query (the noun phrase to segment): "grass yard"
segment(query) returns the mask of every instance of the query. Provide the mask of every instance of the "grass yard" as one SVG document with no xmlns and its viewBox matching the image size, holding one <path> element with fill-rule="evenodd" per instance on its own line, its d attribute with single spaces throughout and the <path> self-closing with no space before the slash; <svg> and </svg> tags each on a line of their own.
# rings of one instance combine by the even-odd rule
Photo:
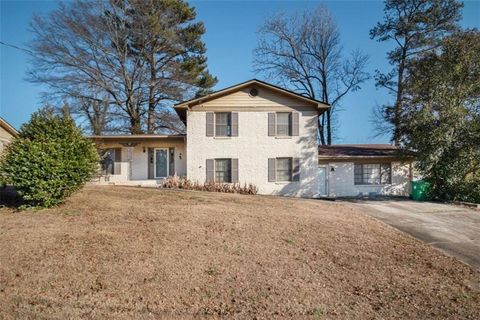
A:
<svg viewBox="0 0 480 320">
<path fill-rule="evenodd" d="M 221 318 L 256 319 L 286 318 L 327 319 L 478 319 L 480 302 L 480 274 L 459 262 L 383 224 L 340 204 L 312 200 L 119 187 L 90 186 L 76 194 L 59 208 L 38 211 L 14 212 L 10 209 L 0 209 L 0 319 L 66 319 L 70 318 L 149 319 Z"/>
</svg>

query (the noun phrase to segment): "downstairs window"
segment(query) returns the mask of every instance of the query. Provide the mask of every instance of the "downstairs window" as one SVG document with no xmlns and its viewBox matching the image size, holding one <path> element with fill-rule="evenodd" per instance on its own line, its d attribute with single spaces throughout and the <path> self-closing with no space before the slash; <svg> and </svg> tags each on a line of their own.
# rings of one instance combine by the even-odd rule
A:
<svg viewBox="0 0 480 320">
<path fill-rule="evenodd" d="M 391 163 L 378 163 L 376 164 L 355 164 L 354 171 L 354 185 L 378 185 L 391 184 Z"/>
<path fill-rule="evenodd" d="M 232 182 L 231 175 L 231 159 L 215 159 L 215 182 L 222 183 L 230 183 Z"/>
</svg>

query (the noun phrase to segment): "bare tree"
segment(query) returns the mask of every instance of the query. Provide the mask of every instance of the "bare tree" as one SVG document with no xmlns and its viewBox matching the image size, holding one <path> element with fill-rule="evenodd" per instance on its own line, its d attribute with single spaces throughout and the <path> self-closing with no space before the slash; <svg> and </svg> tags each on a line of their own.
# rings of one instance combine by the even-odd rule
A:
<svg viewBox="0 0 480 320">
<path fill-rule="evenodd" d="M 30 45 L 33 67 L 28 76 L 31 81 L 48 85 L 50 89 L 49 95 L 76 100 L 77 111 L 83 112 L 88 119 L 93 131 L 102 132 L 98 125 L 113 124 L 113 128 L 125 126 L 131 134 L 168 130 L 182 130 L 181 122 L 173 117 L 165 117 L 174 101 L 182 100 L 214 85 L 216 81 L 206 70 L 205 48 L 199 37 L 205 32 L 202 23 L 189 23 L 195 16 L 193 9 L 182 0 L 154 0 L 142 1 L 134 0 L 88 1 L 78 0 L 67 4 L 60 4 L 59 8 L 46 17 L 35 16 L 31 26 L 35 38 Z"/>
<path fill-rule="evenodd" d="M 143 112 L 140 102 L 143 61 L 137 57 L 129 56 L 128 39 L 128 29 L 125 21 L 118 18 L 120 14 L 116 7 L 98 2 L 77 1 L 67 5 L 61 3 L 58 9 L 54 11 L 47 17 L 35 16 L 31 24 L 31 29 L 36 36 L 30 45 L 30 50 L 34 53 L 32 60 L 33 67 L 29 73 L 31 81 L 46 84 L 50 87 L 52 94 L 84 100 L 99 101 L 90 93 L 101 91 L 108 93 L 109 99 L 130 118 L 130 133 L 142 133 L 140 118 Z"/>
<path fill-rule="evenodd" d="M 331 105 L 330 109 L 319 117 L 319 137 L 322 144 L 332 144 L 332 131 L 333 117 L 339 106 L 342 98 L 350 92 L 360 89 L 360 85 L 369 78 L 365 68 L 369 58 L 359 51 L 354 51 L 349 58 L 344 57 L 338 28 L 330 12 L 324 6 L 320 6 L 313 12 L 307 12 L 292 15 L 278 14 L 267 19 L 259 30 L 259 40 L 258 45 L 254 52 L 254 70 L 258 73 L 263 74 L 267 77 L 299 93 L 314 99 L 318 99 Z"/>
<path fill-rule="evenodd" d="M 92 134 L 97 135 L 101 135 L 110 131 L 118 131 L 116 130 L 112 130 L 111 124 L 112 124 L 114 118 L 111 114 L 110 110 L 112 109 L 108 100 L 106 99 L 74 99 L 73 100 L 70 106 L 70 112 L 74 115 L 76 115 L 83 119 L 87 120 L 87 127 Z"/>
</svg>

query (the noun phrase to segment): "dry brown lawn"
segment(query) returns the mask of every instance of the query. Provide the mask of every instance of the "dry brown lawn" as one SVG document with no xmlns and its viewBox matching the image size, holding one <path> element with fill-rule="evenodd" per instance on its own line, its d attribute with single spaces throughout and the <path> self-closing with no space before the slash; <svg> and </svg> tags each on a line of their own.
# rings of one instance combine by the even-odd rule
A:
<svg viewBox="0 0 480 320">
<path fill-rule="evenodd" d="M 225 318 L 252 319 L 292 318 L 331 319 L 478 319 L 480 307 L 480 274 L 459 262 L 377 221 L 340 204 L 312 200 L 116 187 L 90 186 L 76 194 L 61 207 L 47 210 L 20 212 L 4 209 L 0 210 L 0 319 L 69 319 L 73 318 L 144 319 Z"/>
</svg>

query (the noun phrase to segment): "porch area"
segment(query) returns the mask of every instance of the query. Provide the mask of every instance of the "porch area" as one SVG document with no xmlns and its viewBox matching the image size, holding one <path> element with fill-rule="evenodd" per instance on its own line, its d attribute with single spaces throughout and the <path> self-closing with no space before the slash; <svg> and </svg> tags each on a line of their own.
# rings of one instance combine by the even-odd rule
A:
<svg viewBox="0 0 480 320">
<path fill-rule="evenodd" d="M 101 159 L 97 176 L 93 179 L 92 183 L 99 184 L 125 185 L 136 186 L 155 187 L 162 183 L 167 177 L 175 175 L 180 176 L 186 176 L 186 156 L 185 135 L 126 135 L 124 136 L 94 136 L 90 137 L 95 143 L 100 152 Z"/>
</svg>

